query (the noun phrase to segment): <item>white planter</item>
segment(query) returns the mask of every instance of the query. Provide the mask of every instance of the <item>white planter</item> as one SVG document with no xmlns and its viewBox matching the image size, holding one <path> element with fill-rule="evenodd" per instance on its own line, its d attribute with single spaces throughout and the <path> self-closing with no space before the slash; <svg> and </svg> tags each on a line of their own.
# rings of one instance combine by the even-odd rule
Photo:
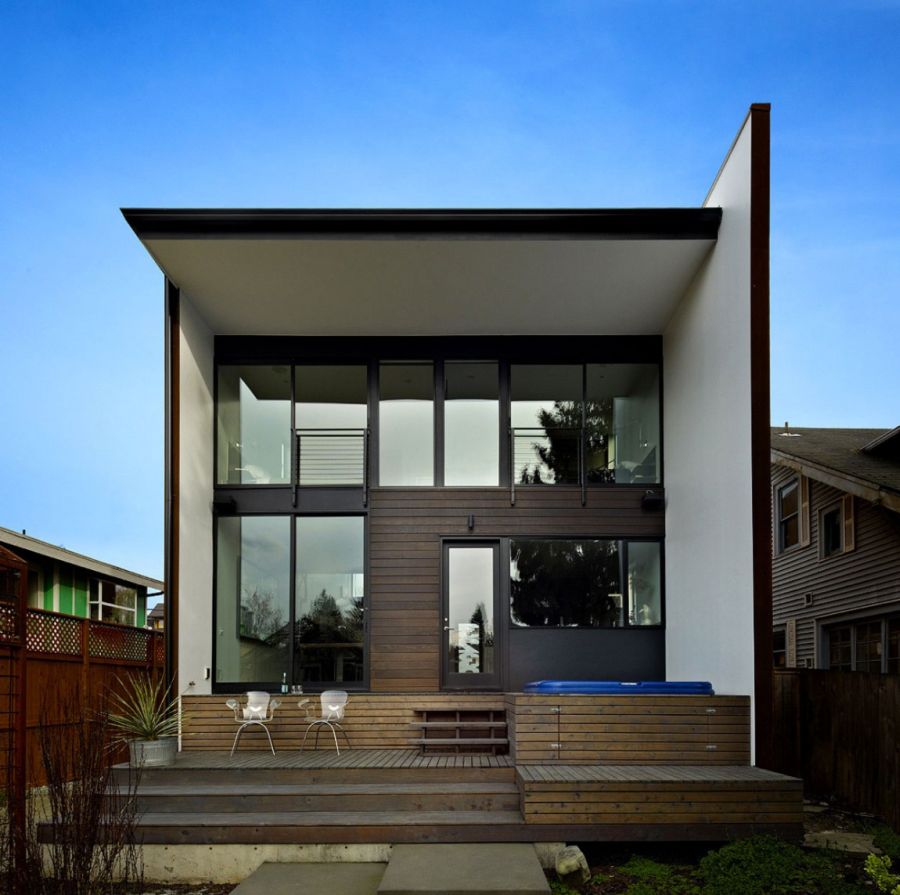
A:
<svg viewBox="0 0 900 895">
<path fill-rule="evenodd" d="M 177 751 L 177 737 L 165 737 L 157 740 L 129 740 L 130 764 L 136 767 L 155 767 L 170 766 L 174 764 Z"/>
</svg>

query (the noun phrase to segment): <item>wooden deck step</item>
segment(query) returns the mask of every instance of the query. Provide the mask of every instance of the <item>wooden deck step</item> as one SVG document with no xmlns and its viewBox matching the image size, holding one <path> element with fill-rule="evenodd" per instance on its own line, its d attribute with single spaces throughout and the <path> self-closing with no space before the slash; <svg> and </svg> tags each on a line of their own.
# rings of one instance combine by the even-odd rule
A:
<svg viewBox="0 0 900 895">
<path fill-rule="evenodd" d="M 484 840 L 515 841 L 521 837 L 524 824 L 520 811 L 448 811 L 302 812 L 272 812 L 148 813 L 141 816 L 136 825 L 137 839 L 147 844 L 286 843 L 326 843 L 467 842 Z M 50 830 L 45 825 L 38 832 L 43 841 L 47 841 Z"/>
<path fill-rule="evenodd" d="M 449 781 L 442 783 L 382 783 L 297 785 L 293 784 L 205 784 L 188 787 L 159 784 L 140 786 L 136 796 L 137 810 L 148 813 L 238 813 L 416 811 L 490 811 L 499 810 L 518 811 L 520 801 L 519 788 L 513 782 L 475 783 Z"/>
<path fill-rule="evenodd" d="M 428 737 L 424 737 L 414 740 L 416 744 L 431 746 L 481 746 L 479 745 L 491 746 L 508 745 L 508 738 L 462 737 L 450 738 Z"/>
</svg>

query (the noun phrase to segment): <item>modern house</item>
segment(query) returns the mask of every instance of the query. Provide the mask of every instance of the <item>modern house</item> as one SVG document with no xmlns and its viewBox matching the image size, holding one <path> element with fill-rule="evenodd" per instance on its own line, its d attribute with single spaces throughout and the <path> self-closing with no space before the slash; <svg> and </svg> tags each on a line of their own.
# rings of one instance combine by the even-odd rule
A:
<svg viewBox="0 0 900 895">
<path fill-rule="evenodd" d="M 40 609 L 101 621 L 143 627 L 146 622 L 147 592 L 158 594 L 164 590 L 163 582 L 57 546 L 19 532 L 0 527 L 0 543 L 27 562 L 27 604 L 30 609 Z"/>
<path fill-rule="evenodd" d="M 815 428 L 785 428 L 771 430 L 773 532 L 773 598 L 774 656 L 775 666 L 900 673 L 900 430 Z"/>
<path fill-rule="evenodd" d="M 799 782 L 760 770 L 771 750 L 771 616 L 769 470 L 769 108 L 753 105 L 702 206 L 686 208 L 452 210 L 296 210 L 124 209 L 125 218 L 165 276 L 167 498 L 166 629 L 176 687 L 187 710 L 177 775 L 194 780 L 271 781 L 258 761 L 290 783 L 479 782 L 514 787 L 513 806 L 456 804 L 430 815 L 375 813 L 373 793 L 357 794 L 367 818 L 341 816 L 337 792 L 305 822 L 298 802 L 282 801 L 280 820 L 148 814 L 143 821 L 146 842 L 372 842 L 587 838 L 722 838 L 761 828 L 796 834 L 800 821 Z M 284 686 L 350 691 L 346 725 L 354 749 L 297 753 L 306 724 L 296 698 L 285 699 L 271 726 L 279 757 L 273 758 L 263 737 L 244 736 L 238 758 L 227 757 L 234 729 L 224 706 L 226 695 Z M 544 680 L 712 682 L 717 695 L 534 693 L 525 685 Z"/>
</svg>

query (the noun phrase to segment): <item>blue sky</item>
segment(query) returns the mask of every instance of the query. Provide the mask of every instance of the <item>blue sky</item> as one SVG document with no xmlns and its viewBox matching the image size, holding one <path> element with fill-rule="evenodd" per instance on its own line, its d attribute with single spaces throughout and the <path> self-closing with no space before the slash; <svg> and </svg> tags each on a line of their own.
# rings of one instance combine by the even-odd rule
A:
<svg viewBox="0 0 900 895">
<path fill-rule="evenodd" d="M 612 2 L 215 2 L 4 3 L 0 18 L 0 303 L 3 436 L 0 440 L 0 523 L 151 575 L 162 573 L 162 277 L 117 212 L 120 206 L 621 206 L 700 204 L 750 102 L 773 102 L 772 419 L 799 425 L 888 427 L 900 422 L 900 4 L 887 0 L 856 3 Z"/>
</svg>

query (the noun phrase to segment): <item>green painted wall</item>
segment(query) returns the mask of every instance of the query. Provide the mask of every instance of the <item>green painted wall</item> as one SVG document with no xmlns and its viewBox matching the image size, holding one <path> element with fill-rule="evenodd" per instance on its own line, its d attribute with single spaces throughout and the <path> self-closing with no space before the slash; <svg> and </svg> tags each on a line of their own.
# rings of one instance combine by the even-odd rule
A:
<svg viewBox="0 0 900 895">
<path fill-rule="evenodd" d="M 44 579 L 43 583 L 44 587 L 44 610 L 53 611 L 54 607 L 54 563 L 48 562 L 44 567 Z"/>
<path fill-rule="evenodd" d="M 81 576 L 76 573 L 74 577 L 73 587 L 74 593 L 74 614 L 80 617 L 88 617 L 88 578 L 85 576 Z"/>
<path fill-rule="evenodd" d="M 146 625 L 146 589 L 142 588 L 137 588 L 136 611 L 136 624 L 138 627 L 142 627 Z"/>
<path fill-rule="evenodd" d="M 72 614 L 73 608 L 73 575 L 71 566 L 61 565 L 59 571 L 59 604 L 58 611 L 65 614 Z"/>
</svg>

